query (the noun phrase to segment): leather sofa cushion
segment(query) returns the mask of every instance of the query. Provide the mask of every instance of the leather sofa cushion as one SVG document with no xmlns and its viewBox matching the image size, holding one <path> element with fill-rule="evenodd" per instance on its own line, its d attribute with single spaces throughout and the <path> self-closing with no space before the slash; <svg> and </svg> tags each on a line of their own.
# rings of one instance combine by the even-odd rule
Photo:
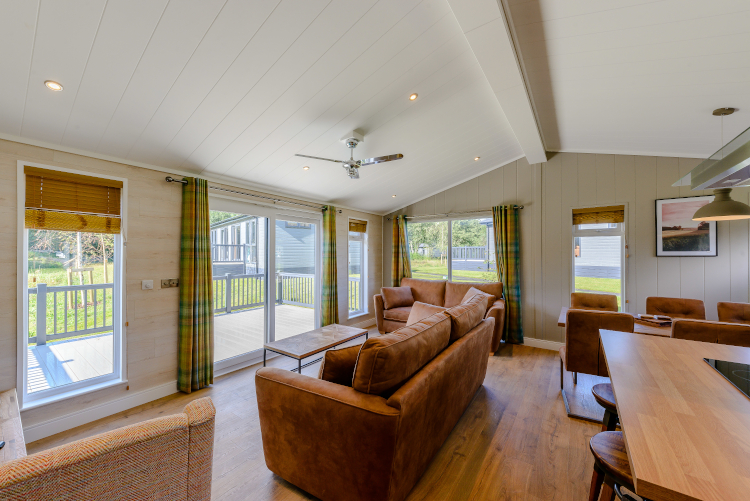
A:
<svg viewBox="0 0 750 501">
<path fill-rule="evenodd" d="M 401 287 L 385 287 L 381 288 L 381 293 L 384 303 L 385 309 L 389 309 L 406 306 L 410 306 L 414 303 L 414 299 L 411 288 L 407 286 L 403 286 Z"/>
<path fill-rule="evenodd" d="M 583 293 L 571 293 L 571 309 L 595 310 L 604 311 L 618 312 L 617 296 L 609 294 Z"/>
<path fill-rule="evenodd" d="M 446 281 L 438 281 L 409 278 L 403 278 L 400 285 L 411 287 L 414 299 L 416 301 L 439 306 L 445 306 L 445 301 Z"/>
<path fill-rule="evenodd" d="M 701 320 L 705 320 L 705 307 L 703 301 L 695 299 L 656 297 L 647 297 L 646 302 L 646 313 L 654 315 L 665 315 L 674 318 L 685 318 Z"/>
<path fill-rule="evenodd" d="M 475 288 L 476 287 L 471 287 L 467 292 L 461 302 L 462 304 L 467 302 L 476 295 L 480 295 L 480 296 L 485 298 L 486 304 L 485 313 L 493 305 L 497 298 L 494 295 L 488 294 Z"/>
<path fill-rule="evenodd" d="M 398 387 L 418 371 L 444 349 L 449 344 L 451 321 L 443 314 L 436 314 L 412 325 L 404 327 L 392 333 L 369 339 L 362 345 L 354 372 L 352 388 L 363 393 L 381 395 Z"/>
<path fill-rule="evenodd" d="M 718 318 L 720 322 L 736 323 L 743 324 L 750 324 L 750 304 L 746 303 L 724 302 L 718 302 L 717 304 Z"/>
<path fill-rule="evenodd" d="M 448 309 L 444 312 L 450 317 L 451 328 L 450 335 L 450 343 L 464 336 L 473 328 L 481 322 L 484 317 L 486 308 L 486 300 L 483 296 L 475 295 L 467 302 Z"/>
<path fill-rule="evenodd" d="M 349 387 L 351 388 L 354 371 L 361 345 L 357 345 L 348 347 L 326 351 L 322 361 L 319 373 L 319 379 Z"/>
<path fill-rule="evenodd" d="M 403 306 L 401 307 L 396 307 L 388 310 L 384 310 L 383 314 L 384 318 L 401 322 L 407 322 L 411 311 L 413 307 L 411 306 Z"/>
<path fill-rule="evenodd" d="M 428 317 L 446 310 L 444 307 L 427 304 L 417 301 L 412 307 L 406 323 L 407 326 L 418 322 Z"/>
<path fill-rule="evenodd" d="M 503 293 L 503 287 L 501 282 L 480 283 L 447 282 L 445 292 L 445 301 L 442 305 L 448 308 L 461 304 L 469 289 L 473 287 L 483 292 L 494 296 L 497 298 L 501 298 Z"/>
</svg>

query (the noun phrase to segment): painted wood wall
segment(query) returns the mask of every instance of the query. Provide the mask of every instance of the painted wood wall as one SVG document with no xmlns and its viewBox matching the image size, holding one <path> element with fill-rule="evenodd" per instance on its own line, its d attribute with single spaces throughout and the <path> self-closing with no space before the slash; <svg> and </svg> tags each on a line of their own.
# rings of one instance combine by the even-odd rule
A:
<svg viewBox="0 0 750 501">
<path fill-rule="evenodd" d="M 556 325 L 560 307 L 568 306 L 572 282 L 571 208 L 624 203 L 627 207 L 626 220 L 629 257 L 626 266 L 626 310 L 633 312 L 645 312 L 645 299 L 652 295 L 703 299 L 705 303 L 708 319 L 717 319 L 716 305 L 718 301 L 748 302 L 750 271 L 748 260 L 750 225 L 749 221 L 718 222 L 718 257 L 655 257 L 655 199 L 711 194 L 709 192 L 692 192 L 686 187 L 671 187 L 672 183 L 700 163 L 700 159 L 597 154 L 551 153 L 547 163 L 530 165 L 523 158 L 393 213 L 415 215 L 457 211 L 491 209 L 492 205 L 513 203 L 525 206 L 521 218 L 521 231 L 524 329 L 526 337 L 556 342 L 564 342 L 564 330 Z M 384 226 L 384 283 L 390 282 L 391 225 L 386 219 Z M 742 188 L 732 192 L 735 199 L 749 203 L 750 189 Z"/>
<path fill-rule="evenodd" d="M 125 269 L 127 333 L 126 337 L 128 390 L 123 386 L 113 387 L 22 412 L 24 426 L 28 427 L 77 411 L 82 411 L 136 392 L 146 391 L 177 380 L 177 356 L 178 288 L 160 289 L 160 279 L 179 277 L 181 201 L 181 185 L 164 183 L 165 174 L 161 172 L 8 141 L 0 140 L 0 266 L 2 270 L 0 274 L 0 391 L 16 387 L 17 317 L 17 164 L 19 160 L 127 178 L 129 182 L 127 220 L 128 231 Z M 381 216 L 344 209 L 337 217 L 338 291 L 347 291 L 347 245 L 348 217 L 368 220 L 368 233 L 372 236 L 369 248 L 370 276 L 367 293 L 370 297 L 381 288 Z M 359 323 L 373 318 L 372 308 L 366 316 L 348 319 L 345 292 L 340 295 L 340 322 L 347 324 Z M 140 282 L 145 279 L 154 279 L 154 290 L 142 291 Z"/>
</svg>

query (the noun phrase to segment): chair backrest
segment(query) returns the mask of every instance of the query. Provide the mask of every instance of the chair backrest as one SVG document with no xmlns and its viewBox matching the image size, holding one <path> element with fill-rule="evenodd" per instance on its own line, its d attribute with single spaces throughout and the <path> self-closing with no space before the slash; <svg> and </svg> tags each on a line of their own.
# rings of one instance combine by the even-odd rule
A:
<svg viewBox="0 0 750 501">
<path fill-rule="evenodd" d="M 750 324 L 750 303 L 721 302 L 717 303 L 718 318 L 720 322 L 746 324 Z"/>
<path fill-rule="evenodd" d="M 686 319 L 674 320 L 672 327 L 672 338 L 681 339 L 746 347 L 750 347 L 750 325 L 744 324 Z"/>
<path fill-rule="evenodd" d="M 599 329 L 604 329 L 631 333 L 634 332 L 634 317 L 628 313 L 588 310 L 569 309 L 567 314 L 566 325 L 566 335 L 565 366 L 568 371 L 603 376 L 608 376 L 599 334 Z"/>
<path fill-rule="evenodd" d="M 571 309 L 595 310 L 604 311 L 618 312 L 617 296 L 609 294 L 583 293 L 575 292 L 571 294 Z"/>
<path fill-rule="evenodd" d="M 674 318 L 683 318 L 701 320 L 705 320 L 705 307 L 702 300 L 681 298 L 655 297 L 647 297 L 646 302 L 646 313 L 653 315 L 665 315 Z"/>
</svg>

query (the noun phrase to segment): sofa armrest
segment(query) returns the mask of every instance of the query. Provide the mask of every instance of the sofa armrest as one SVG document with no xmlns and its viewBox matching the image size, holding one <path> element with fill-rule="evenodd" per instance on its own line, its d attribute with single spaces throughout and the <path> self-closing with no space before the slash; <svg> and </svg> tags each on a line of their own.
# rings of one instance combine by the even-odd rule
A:
<svg viewBox="0 0 750 501">
<path fill-rule="evenodd" d="M 400 415 L 399 411 L 387 405 L 385 399 L 379 396 L 365 394 L 345 386 L 279 369 L 264 368 L 257 371 L 255 379 L 263 447 L 266 465 L 270 470 L 291 483 L 319 498 L 333 501 L 357 499 L 387 499 L 392 464 Z"/>
<path fill-rule="evenodd" d="M 384 319 L 383 313 L 385 308 L 383 298 L 381 294 L 376 294 L 378 295 L 374 295 L 374 309 L 376 322 L 378 330 L 380 334 L 385 334 Z"/>
<path fill-rule="evenodd" d="M 484 318 L 494 318 L 495 322 L 491 346 L 491 352 L 494 353 L 499 348 L 501 343 L 505 320 L 505 301 L 502 299 L 497 299 L 492 305 Z"/>
<path fill-rule="evenodd" d="M 210 398 L 206 397 L 189 402 L 184 411 L 187 416 L 189 432 L 188 467 L 188 489 L 187 496 L 188 501 L 210 499 L 211 491 L 215 418 L 216 410 Z"/>
</svg>

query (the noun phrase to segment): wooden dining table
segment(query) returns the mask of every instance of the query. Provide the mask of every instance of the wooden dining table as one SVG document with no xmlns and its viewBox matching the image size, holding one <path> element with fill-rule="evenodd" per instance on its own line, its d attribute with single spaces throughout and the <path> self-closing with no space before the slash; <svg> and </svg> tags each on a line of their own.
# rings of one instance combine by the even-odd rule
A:
<svg viewBox="0 0 750 501">
<path fill-rule="evenodd" d="M 634 333 L 643 334 L 654 336 L 671 337 L 671 326 L 660 326 L 640 320 L 634 314 Z M 565 327 L 566 323 L 567 313 L 569 309 L 568 307 L 562 307 L 558 320 L 558 326 Z"/>
<path fill-rule="evenodd" d="M 729 501 L 750 499 L 750 399 L 706 362 L 706 358 L 750 365 L 750 348 L 746 348 L 655 336 L 646 336 L 600 329 L 600 336 L 614 394 L 636 493 L 651 500 L 688 501 Z"/>
</svg>

